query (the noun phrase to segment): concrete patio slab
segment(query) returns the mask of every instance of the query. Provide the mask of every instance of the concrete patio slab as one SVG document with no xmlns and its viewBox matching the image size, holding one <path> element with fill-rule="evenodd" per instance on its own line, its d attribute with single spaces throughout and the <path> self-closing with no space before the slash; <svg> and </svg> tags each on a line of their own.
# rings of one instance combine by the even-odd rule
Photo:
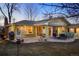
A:
<svg viewBox="0 0 79 59">
<path fill-rule="evenodd" d="M 35 37 L 25 38 L 21 38 L 25 41 L 22 43 L 28 43 L 41 42 L 74 42 L 75 40 L 75 38 L 65 39 L 60 39 L 47 37 L 43 38 L 38 36 L 39 37 Z M 12 42 L 16 42 L 16 38 L 15 40 Z"/>
<path fill-rule="evenodd" d="M 24 40 L 23 44 L 24 43 L 28 43 L 41 42 L 74 42 L 75 40 L 75 38 L 65 39 L 66 40 L 62 39 L 58 39 L 50 38 L 44 38 L 35 37 L 31 38 L 23 38 Z"/>
</svg>

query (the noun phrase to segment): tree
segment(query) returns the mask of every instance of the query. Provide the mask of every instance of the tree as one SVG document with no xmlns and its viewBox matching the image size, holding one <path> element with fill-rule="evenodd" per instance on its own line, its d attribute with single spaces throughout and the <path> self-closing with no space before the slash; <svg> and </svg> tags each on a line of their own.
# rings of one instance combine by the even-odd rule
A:
<svg viewBox="0 0 79 59">
<path fill-rule="evenodd" d="M 2 5 L 2 8 L 0 5 L 0 10 L 4 17 L 5 18 L 9 19 L 6 21 L 10 23 L 11 23 L 12 18 L 13 14 L 14 11 L 18 9 L 17 6 L 17 4 L 13 3 L 6 3 Z M 5 8 L 3 8 L 4 6 Z M 5 9 L 5 11 L 3 10 Z"/>
<path fill-rule="evenodd" d="M 8 25 L 11 24 L 11 19 L 12 21 L 13 14 L 15 10 L 18 10 L 17 5 L 18 4 L 12 3 L 6 3 L 1 5 L 0 6 L 0 11 L 4 17 L 4 23 L 6 35 L 8 34 L 8 29 L 9 29 Z"/>
<path fill-rule="evenodd" d="M 79 16 L 79 3 L 42 3 L 41 5 L 50 7 L 54 8 L 52 7 L 57 7 L 59 9 L 55 11 L 57 11 L 61 10 L 60 15 L 64 9 L 64 13 L 65 11 L 67 12 L 63 14 L 64 16 L 65 14 L 66 18 L 75 17 L 75 21 L 77 24 L 77 22 L 79 19 L 78 20 Z M 66 14 L 67 14 L 68 15 L 66 15 Z"/>
<path fill-rule="evenodd" d="M 25 11 L 24 12 L 28 20 L 30 20 L 34 21 L 36 18 L 39 12 L 38 11 L 39 9 L 37 5 L 39 4 L 28 3 L 30 4 L 25 4 L 25 8 L 24 9 Z"/>
<path fill-rule="evenodd" d="M 60 9 L 56 7 L 56 8 L 54 7 L 54 9 L 53 8 L 52 9 L 50 9 L 50 11 L 47 9 L 47 10 L 44 10 L 43 14 L 45 18 L 54 18 L 54 17 L 62 17 L 63 16 L 63 17 L 68 17 L 68 15 L 62 12 L 57 12 Z M 48 10 L 48 11 L 47 11 Z M 53 11 L 52 11 L 53 10 Z"/>
<path fill-rule="evenodd" d="M 67 16 L 71 16 L 79 14 L 79 10 L 78 12 L 79 8 L 79 4 L 77 3 L 51 3 L 45 4 L 47 3 L 42 3 L 41 5 L 54 7 L 60 8 L 60 10 L 64 10 L 62 9 L 66 10 L 69 15 Z"/>
</svg>

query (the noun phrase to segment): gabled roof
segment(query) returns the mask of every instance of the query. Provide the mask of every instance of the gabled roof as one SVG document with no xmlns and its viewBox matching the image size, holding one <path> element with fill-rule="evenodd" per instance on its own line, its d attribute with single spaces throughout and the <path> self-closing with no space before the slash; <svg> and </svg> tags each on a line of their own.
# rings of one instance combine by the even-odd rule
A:
<svg viewBox="0 0 79 59">
<path fill-rule="evenodd" d="M 63 21 L 67 24 L 70 25 L 70 23 L 63 17 L 57 17 L 59 18 L 54 18 L 41 20 L 39 21 L 34 21 L 24 20 L 14 23 L 17 25 L 49 25 L 56 26 L 54 25 L 58 26 L 59 24 L 49 24 L 51 21 L 51 20 L 55 20 L 55 19 L 59 20 L 59 19 Z M 61 27 L 61 25 L 65 25 L 64 24 L 60 24 Z M 54 22 L 52 22 L 52 23 L 53 23 Z"/>
<path fill-rule="evenodd" d="M 70 20 L 68 21 L 72 24 L 79 24 L 79 15 L 78 17 L 74 16 L 76 17 L 70 17 L 65 19 Z"/>
<path fill-rule="evenodd" d="M 65 24 L 64 23 L 68 24 L 66 25 L 70 25 L 70 24 L 65 18 L 61 17 L 57 17 L 55 18 L 47 19 L 39 21 L 36 22 L 36 25 L 44 25 L 57 26 L 64 26 Z M 62 20 L 64 22 L 57 22 L 59 21 L 56 22 L 51 20 Z"/>
<path fill-rule="evenodd" d="M 39 21 L 37 22 L 47 22 L 54 19 L 60 19 L 64 21 L 69 24 L 71 23 L 63 17 L 54 17 L 56 18 L 46 19 Z"/>
<path fill-rule="evenodd" d="M 18 22 L 14 23 L 17 25 L 33 25 L 37 22 L 34 21 L 24 20 Z"/>
</svg>

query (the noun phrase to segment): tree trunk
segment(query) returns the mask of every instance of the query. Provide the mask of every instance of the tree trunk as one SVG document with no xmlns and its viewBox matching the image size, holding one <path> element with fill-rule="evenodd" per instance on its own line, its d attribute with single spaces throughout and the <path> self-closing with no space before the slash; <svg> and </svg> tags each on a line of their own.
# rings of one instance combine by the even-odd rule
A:
<svg viewBox="0 0 79 59">
<path fill-rule="evenodd" d="M 8 20 L 7 17 L 5 17 L 4 22 L 5 32 L 5 36 L 8 37 L 9 28 L 8 24 Z"/>
</svg>

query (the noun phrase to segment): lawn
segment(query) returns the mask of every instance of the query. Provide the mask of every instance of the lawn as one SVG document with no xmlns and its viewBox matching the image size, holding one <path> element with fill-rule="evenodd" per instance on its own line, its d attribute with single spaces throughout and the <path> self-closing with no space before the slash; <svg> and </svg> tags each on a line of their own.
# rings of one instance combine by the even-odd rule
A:
<svg viewBox="0 0 79 59">
<path fill-rule="evenodd" d="M 19 49 L 20 53 L 19 51 L 18 55 L 23 56 L 78 56 L 79 54 L 79 40 L 74 41 L 76 42 L 68 43 L 59 43 L 45 42 L 33 43 L 21 44 Z M 17 45 L 12 43 L 8 43 L 7 45 L 0 44 L 0 56 L 16 56 L 17 54 Z"/>
</svg>

